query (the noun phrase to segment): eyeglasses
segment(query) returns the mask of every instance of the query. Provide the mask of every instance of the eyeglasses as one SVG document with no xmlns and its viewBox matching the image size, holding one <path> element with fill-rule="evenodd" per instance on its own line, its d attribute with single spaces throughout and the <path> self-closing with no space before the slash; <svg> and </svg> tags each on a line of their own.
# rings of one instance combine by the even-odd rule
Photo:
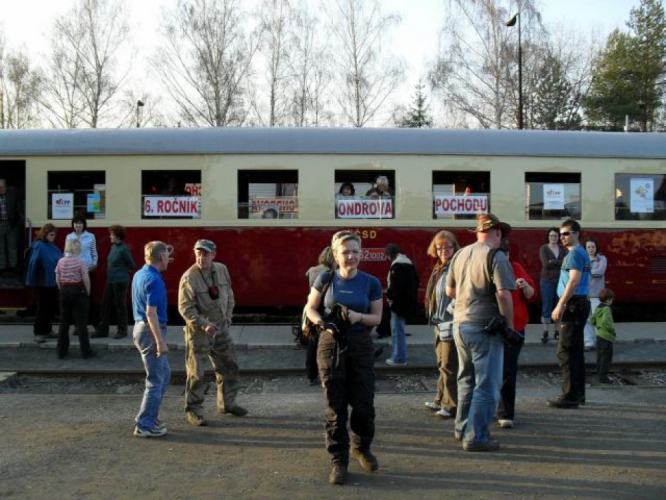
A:
<svg viewBox="0 0 666 500">
<path fill-rule="evenodd" d="M 436 246 L 435 248 L 437 252 L 443 251 L 445 250 L 449 251 L 454 249 L 454 246 L 450 245 L 446 246 Z"/>
<path fill-rule="evenodd" d="M 576 231 L 566 231 L 568 232 L 563 232 L 559 233 L 560 238 L 564 237 L 568 237 L 569 236 L 573 233 L 576 233 Z"/>
</svg>

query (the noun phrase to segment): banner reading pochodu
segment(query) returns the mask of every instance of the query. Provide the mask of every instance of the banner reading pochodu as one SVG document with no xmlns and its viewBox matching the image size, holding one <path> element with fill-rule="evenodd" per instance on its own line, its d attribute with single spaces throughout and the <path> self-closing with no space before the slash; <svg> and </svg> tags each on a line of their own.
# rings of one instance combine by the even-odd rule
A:
<svg viewBox="0 0 666 500">
<path fill-rule="evenodd" d="M 435 196 L 434 202 L 435 206 L 435 215 L 441 215 L 472 214 L 488 213 L 488 196 L 479 196 L 469 195 L 467 196 Z"/>
</svg>

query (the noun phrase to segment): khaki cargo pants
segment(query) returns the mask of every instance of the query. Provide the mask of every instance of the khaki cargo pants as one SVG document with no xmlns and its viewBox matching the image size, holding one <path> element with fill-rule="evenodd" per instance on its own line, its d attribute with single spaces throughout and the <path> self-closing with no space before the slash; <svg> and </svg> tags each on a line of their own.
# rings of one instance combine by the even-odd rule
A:
<svg viewBox="0 0 666 500">
<path fill-rule="evenodd" d="M 204 372 L 208 358 L 212 364 L 216 376 L 217 390 L 217 406 L 219 411 L 223 413 L 228 409 L 234 406 L 239 384 L 239 370 L 233 345 L 227 329 L 212 337 L 201 330 L 193 335 L 186 334 L 186 366 L 187 376 L 185 392 L 185 412 L 192 412 L 203 417 L 204 392 L 207 386 L 204 380 Z"/>
</svg>

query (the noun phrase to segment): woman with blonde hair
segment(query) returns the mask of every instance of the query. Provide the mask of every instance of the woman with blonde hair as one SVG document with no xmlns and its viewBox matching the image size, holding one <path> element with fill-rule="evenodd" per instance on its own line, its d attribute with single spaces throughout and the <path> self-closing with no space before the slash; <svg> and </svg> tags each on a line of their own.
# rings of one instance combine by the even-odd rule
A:
<svg viewBox="0 0 666 500">
<path fill-rule="evenodd" d="M 312 286 L 306 309 L 307 317 L 321 329 L 317 354 L 317 362 L 326 405 L 326 446 L 334 464 L 328 480 L 333 484 L 342 484 L 346 481 L 348 464 L 350 456 L 350 437 L 347 429 L 348 407 L 352 409 L 349 421 L 352 433 L 351 446 L 351 457 L 358 460 L 365 472 L 375 472 L 378 468 L 378 461 L 370 450 L 375 431 L 375 417 L 374 398 L 375 386 L 373 341 L 370 335 L 370 328 L 380 323 L 382 314 L 382 288 L 378 279 L 358 269 L 361 257 L 361 238 L 353 231 L 340 231 L 333 236 L 331 246 L 337 269 L 322 273 Z M 327 312 L 338 311 L 341 317 L 334 324 L 327 323 L 318 310 L 322 301 Z M 321 292 L 330 280 L 324 297 Z"/>
<path fill-rule="evenodd" d="M 434 325 L 435 347 L 439 376 L 437 384 L 437 393 L 433 401 L 426 401 L 425 406 L 429 409 L 436 411 L 436 415 L 443 418 L 450 418 L 455 417 L 458 402 L 457 387 L 458 356 L 452 333 L 453 309 L 456 301 L 446 295 L 446 280 L 451 259 L 460 248 L 456 238 L 451 232 L 442 229 L 433 238 L 426 253 L 437 260 L 432 272 L 427 286 L 425 298 L 425 309 L 430 325 Z"/>
<path fill-rule="evenodd" d="M 58 359 L 62 359 L 67 356 L 69 348 L 69 325 L 74 322 L 76 335 L 78 335 L 81 353 L 84 359 L 92 357 L 94 353 L 91 347 L 86 325 L 88 313 L 90 289 L 91 284 L 87 264 L 79 257 L 82 249 L 79 239 L 67 239 L 65 245 L 65 256 L 58 261 L 55 271 L 56 280 L 60 293 L 60 323 L 57 346 Z"/>
</svg>

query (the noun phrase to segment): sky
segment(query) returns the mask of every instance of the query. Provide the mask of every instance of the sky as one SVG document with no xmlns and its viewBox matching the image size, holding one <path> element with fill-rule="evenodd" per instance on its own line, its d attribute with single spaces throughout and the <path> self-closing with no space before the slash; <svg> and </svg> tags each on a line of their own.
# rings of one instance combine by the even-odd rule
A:
<svg viewBox="0 0 666 500">
<path fill-rule="evenodd" d="M 407 63 L 406 79 L 401 89 L 401 99 L 406 105 L 410 102 L 416 84 L 427 74 L 428 63 L 436 52 L 431 48 L 438 46 L 439 32 L 444 16 L 444 0 L 382 0 L 383 13 L 398 13 L 402 19 L 400 25 L 392 31 L 388 44 L 391 51 Z M 593 33 L 602 44 L 609 32 L 618 27 L 624 30 L 631 8 L 639 5 L 641 0 L 537 0 L 544 21 L 548 29 L 555 30 L 563 26 L 586 37 Z M 10 49 L 27 51 L 32 56 L 40 57 L 48 52 L 48 33 L 54 17 L 68 12 L 75 0 L 0 0 L 0 29 L 4 30 L 6 44 Z M 157 41 L 156 33 L 162 10 L 174 6 L 178 0 L 128 0 L 134 33 L 138 34 L 135 40 L 136 53 L 130 55 L 141 63 L 141 57 L 148 57 Z M 244 6 L 254 7 L 258 0 L 240 0 Z M 320 0 L 306 0 L 316 7 Z"/>
</svg>

